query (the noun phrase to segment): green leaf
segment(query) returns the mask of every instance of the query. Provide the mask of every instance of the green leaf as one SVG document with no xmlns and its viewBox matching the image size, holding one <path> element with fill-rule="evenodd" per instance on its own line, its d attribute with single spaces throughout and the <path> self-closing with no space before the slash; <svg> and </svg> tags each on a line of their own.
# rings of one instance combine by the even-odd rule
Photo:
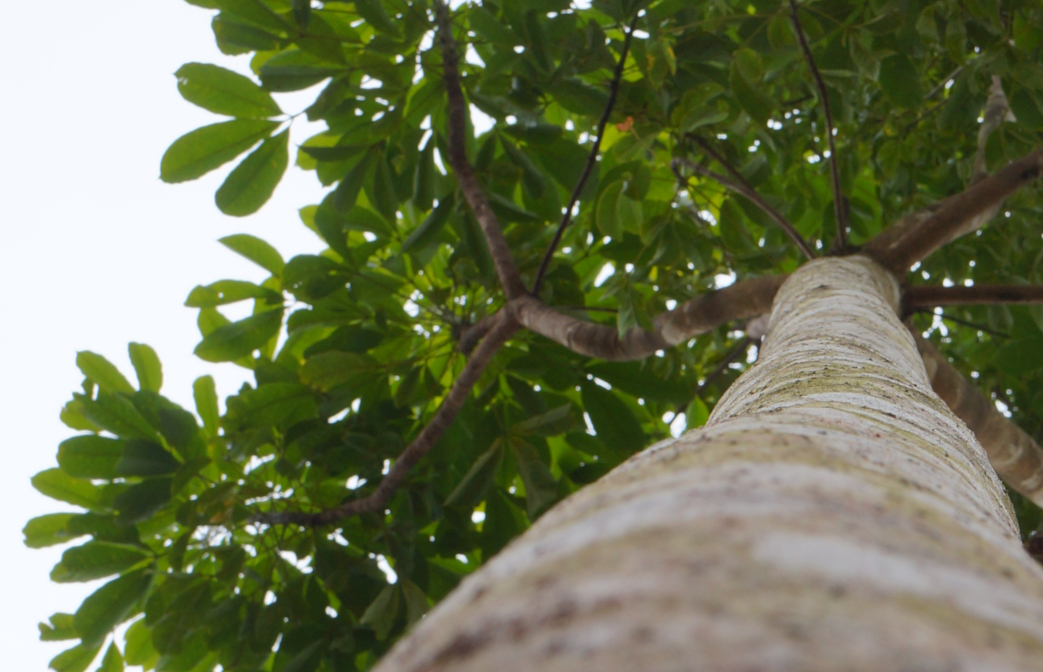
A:
<svg viewBox="0 0 1043 672">
<path fill-rule="evenodd" d="M 225 418 L 226 426 L 232 428 L 245 424 L 262 423 L 266 426 L 290 425 L 305 420 L 317 417 L 317 407 L 314 394 L 306 387 L 298 383 L 285 382 L 266 384 L 255 390 L 250 390 L 228 398 L 227 403 L 228 408 Z"/>
<path fill-rule="evenodd" d="M 83 545 L 66 550 L 62 556 L 61 562 L 56 565 L 50 575 L 51 580 L 59 583 L 90 581 L 119 573 L 151 557 L 146 551 L 135 546 L 97 541 L 91 541 Z"/>
<path fill-rule="evenodd" d="M 374 172 L 373 195 L 373 204 L 377 210 L 387 221 L 392 223 L 396 221 L 397 198 L 394 192 L 393 180 L 387 158 L 385 154 L 381 154 L 376 161 Z"/>
<path fill-rule="evenodd" d="M 686 411 L 686 429 L 692 429 L 703 426 L 709 418 L 709 412 L 705 404 L 699 397 L 695 397 L 689 404 Z"/>
<path fill-rule="evenodd" d="M 376 158 L 376 152 L 372 147 L 351 169 L 334 190 L 332 204 L 335 211 L 342 214 L 346 213 L 353 208 L 363 187 L 367 172 Z"/>
<path fill-rule="evenodd" d="M 196 346 L 194 353 L 203 360 L 213 362 L 231 361 L 251 355 L 254 351 L 264 347 L 271 339 L 277 335 L 281 327 L 283 310 L 266 311 L 224 326 L 219 327 L 209 334 Z"/>
<path fill-rule="evenodd" d="M 85 645 L 98 645 L 113 628 L 124 620 L 147 593 L 152 583 L 152 573 L 148 570 L 138 570 L 108 582 L 85 599 L 73 617 L 73 625 L 82 638 Z"/>
<path fill-rule="evenodd" d="M 264 90 L 247 77 L 215 65 L 198 63 L 189 63 L 182 66 L 175 74 L 177 78 L 179 93 L 189 102 L 215 113 L 239 118 L 262 119 L 282 114 L 281 110 L 269 93 Z"/>
<path fill-rule="evenodd" d="M 906 55 L 900 53 L 884 58 L 880 65 L 879 82 L 882 89 L 893 102 L 901 107 L 909 109 L 917 107 L 923 102 L 923 94 L 918 73 L 914 65 Z"/>
<path fill-rule="evenodd" d="M 478 458 L 461 481 L 451 493 L 445 502 L 445 506 L 460 506 L 464 508 L 472 508 L 485 498 L 485 494 L 492 483 L 504 455 L 503 440 L 498 438 L 493 443 L 489 449 Z"/>
<path fill-rule="evenodd" d="M 563 136 L 563 128 L 559 125 L 540 122 L 528 122 L 509 125 L 502 128 L 503 132 L 515 138 L 530 144 L 553 144 Z"/>
<path fill-rule="evenodd" d="M 248 299 L 262 299 L 270 305 L 281 303 L 283 297 L 277 292 L 250 282 L 233 280 L 222 280 L 206 286 L 196 286 L 185 301 L 185 306 L 199 308 L 212 307 L 229 304 Z"/>
<path fill-rule="evenodd" d="M 119 650 L 114 643 L 110 643 L 101 665 L 96 672 L 123 672 L 125 668 L 124 664 L 124 660 Z"/>
<path fill-rule="evenodd" d="M 285 666 L 281 668 L 281 672 L 306 672 L 310 670 L 315 670 L 321 660 L 322 649 L 326 642 L 320 639 L 308 645 L 294 656 Z"/>
<path fill-rule="evenodd" d="M 1022 375 L 1043 368 L 1043 338 L 1016 339 L 1000 348 L 995 359 L 996 365 L 1001 371 L 1010 375 Z"/>
<path fill-rule="evenodd" d="M 58 468 L 53 468 L 41 472 L 32 477 L 31 482 L 36 490 L 48 497 L 88 509 L 98 508 L 100 504 L 100 489 L 85 480 L 74 478 Z"/>
<path fill-rule="evenodd" d="M 122 457 L 115 466 L 116 473 L 125 476 L 149 477 L 172 474 L 181 466 L 181 462 L 158 443 L 139 439 L 132 439 L 127 441 Z"/>
<path fill-rule="evenodd" d="M 1023 89 L 1019 89 L 1010 97 L 1010 108 L 1017 120 L 1018 124 L 1027 128 L 1038 131 L 1043 130 L 1043 95 Z"/>
<path fill-rule="evenodd" d="M 732 86 L 733 93 L 743 110 L 756 122 L 763 124 L 769 120 L 777 108 L 776 102 L 752 83 L 742 74 L 738 58 L 733 61 L 729 81 Z"/>
<path fill-rule="evenodd" d="M 163 383 L 162 365 L 155 351 L 149 345 L 131 342 L 128 346 L 128 354 L 136 373 L 140 391 L 159 392 Z"/>
<path fill-rule="evenodd" d="M 481 536 L 479 542 L 483 559 L 488 559 L 500 551 L 508 542 L 527 528 L 529 523 L 523 511 L 514 504 L 511 497 L 499 487 L 493 486 L 486 497 L 485 504 L 485 518 L 482 524 Z"/>
<path fill-rule="evenodd" d="M 101 646 L 88 646 L 84 644 L 80 644 L 59 654 L 52 659 L 49 664 L 49 668 L 58 672 L 83 672 L 93 662 Z"/>
<path fill-rule="evenodd" d="M 542 221 L 542 217 L 519 206 L 513 201 L 493 192 L 487 194 L 492 209 L 499 219 L 504 223 L 527 222 L 535 222 Z"/>
<path fill-rule="evenodd" d="M 401 38 L 401 33 L 396 24 L 391 18 L 383 7 L 383 3 L 379 0 L 355 0 L 355 4 L 356 10 L 366 23 L 376 30 L 396 39 Z"/>
<path fill-rule="evenodd" d="M 438 204 L 421 223 L 417 228 L 412 231 L 402 243 L 401 250 L 404 254 L 414 248 L 421 252 L 436 242 L 439 234 L 448 220 L 449 216 L 453 209 L 455 202 L 454 194 L 450 193 L 444 198 L 440 200 Z"/>
<path fill-rule="evenodd" d="M 398 580 L 406 606 L 406 622 L 407 628 L 420 620 L 430 607 L 426 593 L 421 588 L 411 581 L 403 578 Z"/>
<path fill-rule="evenodd" d="M 360 620 L 362 624 L 371 626 L 374 630 L 378 641 L 382 641 L 386 639 L 392 628 L 399 609 L 399 594 L 400 590 L 397 585 L 389 585 L 384 587 L 374 600 L 367 608 Z"/>
<path fill-rule="evenodd" d="M 544 413 L 531 417 L 521 422 L 515 424 L 511 431 L 520 436 L 534 434 L 542 436 L 555 436 L 565 432 L 572 428 L 573 424 L 571 404 L 564 404 Z"/>
<path fill-rule="evenodd" d="M 117 520 L 122 525 L 129 525 L 147 519 L 169 502 L 172 496 L 171 492 L 172 478 L 158 478 L 148 480 L 132 486 L 118 495 L 114 500 L 113 504 L 118 513 Z"/>
<path fill-rule="evenodd" d="M 161 180 L 170 183 L 177 183 L 196 179 L 235 158 L 266 137 L 279 126 L 278 122 L 262 120 L 247 120 L 237 119 L 202 127 L 180 137 L 168 148 L 161 161 Z"/>
<path fill-rule="evenodd" d="M 270 198 L 286 170 L 289 160 L 288 148 L 289 128 L 276 136 L 267 139 L 253 152 L 246 157 L 228 176 L 215 195 L 215 201 L 218 207 L 223 213 L 233 216 L 246 216 L 257 212 Z"/>
<path fill-rule="evenodd" d="M 276 276 L 280 276 L 285 265 L 284 260 L 274 247 L 257 237 L 247 234 L 236 234 L 222 238 L 218 241 L 228 248 L 272 273 Z"/>
<path fill-rule="evenodd" d="M 373 363 L 365 356 L 350 352 L 330 351 L 313 356 L 300 368 L 300 378 L 302 382 L 317 388 L 325 392 L 337 387 L 369 377 L 373 369 Z"/>
<path fill-rule="evenodd" d="M 512 437 L 510 441 L 511 450 L 519 473 L 525 486 L 527 512 L 530 520 L 534 520 L 558 499 L 558 484 L 534 447 L 521 439 Z"/>
<path fill-rule="evenodd" d="M 622 454 L 630 454 L 644 447 L 647 438 L 639 422 L 625 403 L 612 392 L 589 382 L 582 386 L 582 401 L 599 439 L 609 448 Z"/>
<path fill-rule="evenodd" d="M 125 441 L 91 434 L 70 438 L 59 444 L 57 460 L 62 470 L 70 476 L 86 479 L 103 479 L 110 480 L 117 477 L 116 466 L 123 453 Z"/>
<path fill-rule="evenodd" d="M 216 436 L 219 422 L 219 411 L 215 383 L 210 375 L 198 377 L 193 383 L 193 395 L 197 413 L 203 422 L 204 428 L 209 435 Z"/>
<path fill-rule="evenodd" d="M 623 223 L 619 216 L 620 212 L 618 205 L 625 185 L 622 181 L 616 181 L 605 188 L 598 200 L 595 221 L 602 234 L 616 240 L 622 240 L 624 230 Z"/>
<path fill-rule="evenodd" d="M 78 638 L 72 624 L 73 614 L 61 613 L 55 613 L 49 618 L 50 623 L 39 623 L 40 637 L 40 641 L 64 641 Z"/>
<path fill-rule="evenodd" d="M 415 206 L 422 211 L 430 210 L 435 196 L 435 169 L 433 155 L 436 142 L 433 133 L 421 151 L 414 171 L 413 192 L 412 199 Z"/>
<path fill-rule="evenodd" d="M 124 634 L 125 647 L 124 652 L 127 665 L 143 665 L 146 669 L 150 669 L 149 661 L 159 657 L 152 643 L 151 631 L 144 618 L 134 621 Z"/>
<path fill-rule="evenodd" d="M 133 393 L 134 389 L 129 382 L 115 366 L 102 356 L 88 351 L 81 351 L 77 353 L 76 364 L 83 374 L 95 382 L 102 390 L 115 393 L 120 392 Z"/>
<path fill-rule="evenodd" d="M 83 535 L 73 533 L 67 528 L 68 522 L 79 514 L 63 513 L 56 513 L 36 517 L 29 520 L 22 530 L 25 537 L 24 542 L 28 548 L 43 548 L 66 542 Z"/>
<path fill-rule="evenodd" d="M 477 6 L 470 6 L 467 13 L 468 23 L 478 36 L 487 41 L 512 47 L 521 43 L 516 35 L 495 18 L 492 13 L 483 7 Z"/>
</svg>

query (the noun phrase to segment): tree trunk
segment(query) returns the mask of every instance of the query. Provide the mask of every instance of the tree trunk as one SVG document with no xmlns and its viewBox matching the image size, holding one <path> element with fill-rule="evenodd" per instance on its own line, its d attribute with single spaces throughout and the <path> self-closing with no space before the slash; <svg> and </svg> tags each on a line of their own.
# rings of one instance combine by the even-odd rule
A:
<svg viewBox="0 0 1043 672">
<path fill-rule="evenodd" d="M 973 435 L 932 391 L 914 341 L 896 316 L 899 289 L 893 277 L 867 259 L 822 259 L 803 266 L 780 288 L 759 362 L 727 391 L 704 428 L 653 446 L 545 514 L 529 531 L 466 580 L 385 657 L 379 670 L 637 670 L 794 670 L 1039 670 L 1043 665 L 1043 570 L 1023 552 L 1009 500 Z"/>
</svg>

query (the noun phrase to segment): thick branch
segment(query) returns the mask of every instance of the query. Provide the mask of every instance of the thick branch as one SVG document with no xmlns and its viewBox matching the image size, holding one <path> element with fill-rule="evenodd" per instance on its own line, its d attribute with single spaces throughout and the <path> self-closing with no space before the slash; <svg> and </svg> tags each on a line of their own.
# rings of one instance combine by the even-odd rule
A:
<svg viewBox="0 0 1043 672">
<path fill-rule="evenodd" d="M 809 260 L 814 259 L 814 254 L 809 245 L 800 235 L 789 221 L 762 198 L 750 184 L 727 161 L 702 139 L 693 135 L 688 135 L 702 147 L 707 154 L 725 168 L 733 177 L 734 181 L 689 160 L 684 158 L 674 158 L 672 167 L 679 178 L 684 179 L 679 173 L 678 165 L 683 165 L 703 176 L 710 177 L 726 188 L 743 196 L 752 202 L 764 212 L 778 225 L 805 256 Z"/>
<path fill-rule="evenodd" d="M 533 285 L 532 294 L 538 297 L 546 271 L 566 229 L 570 223 L 573 210 L 588 179 L 596 164 L 603 136 L 618 95 L 619 85 L 623 74 L 632 36 L 639 17 L 635 17 L 627 30 L 619 59 L 610 86 L 609 97 L 599 123 L 596 136 L 583 171 L 575 187 L 552 240 L 546 251 L 538 269 Z"/>
<path fill-rule="evenodd" d="M 1043 303 L 1043 286 L 1023 285 L 977 285 L 972 287 L 958 286 L 948 287 L 924 286 L 910 287 L 905 290 L 903 297 L 903 306 L 907 309 L 953 305 L 1029 304 Z"/>
<path fill-rule="evenodd" d="M 793 26 L 805 58 L 815 80 L 823 108 L 826 126 L 826 132 L 830 153 L 830 164 L 831 182 L 834 199 L 834 207 L 837 230 L 837 237 L 833 247 L 834 251 L 844 251 L 847 246 L 848 214 L 846 203 L 842 193 L 834 135 L 833 120 L 825 83 L 818 69 L 800 22 L 796 0 L 789 0 Z"/>
<path fill-rule="evenodd" d="M 435 5 L 439 37 L 442 44 L 443 70 L 448 99 L 448 158 L 462 192 L 482 230 L 499 277 L 508 298 L 520 297 L 526 291 L 498 221 L 470 164 L 466 152 L 466 123 L 468 108 L 461 89 L 456 45 L 453 37 L 447 7 L 439 0 Z"/>
<path fill-rule="evenodd" d="M 901 278 L 911 266 L 926 257 L 952 240 L 980 228 L 995 212 L 1008 196 L 1037 179 L 1043 172 L 1043 150 L 1037 150 L 971 186 L 963 192 L 943 201 L 938 209 L 883 249 L 875 240 L 865 247 L 864 251 Z"/>
<path fill-rule="evenodd" d="M 348 502 L 335 508 L 313 513 L 295 512 L 277 512 L 258 514 L 252 518 L 253 522 L 269 524 L 294 524 L 306 526 L 319 526 L 333 523 L 358 514 L 382 511 L 405 479 L 411 469 L 434 445 L 444 432 L 450 426 L 469 395 L 473 387 L 495 354 L 519 328 L 518 324 L 502 313 L 497 322 L 487 334 L 468 361 L 463 371 L 454 383 L 435 415 L 414 440 L 395 461 L 374 492 L 369 496 Z"/>
<path fill-rule="evenodd" d="M 557 342 L 573 352 L 610 361 L 624 361 L 644 358 L 656 352 L 676 345 L 731 321 L 752 318 L 769 311 L 775 294 L 787 276 L 772 276 L 736 282 L 731 286 L 697 297 L 655 318 L 652 330 L 632 329 L 621 337 L 616 327 L 588 322 L 559 312 L 532 297 L 525 297 L 512 301 L 508 307 L 515 319 L 523 326 Z"/>
<path fill-rule="evenodd" d="M 954 414 L 966 423 L 986 451 L 991 464 L 999 476 L 1014 489 L 1038 505 L 1043 507 L 1043 453 L 1038 444 L 1014 423 L 1000 413 L 992 403 L 968 381 L 927 341 L 911 328 L 924 362 L 932 387 Z"/>
</svg>

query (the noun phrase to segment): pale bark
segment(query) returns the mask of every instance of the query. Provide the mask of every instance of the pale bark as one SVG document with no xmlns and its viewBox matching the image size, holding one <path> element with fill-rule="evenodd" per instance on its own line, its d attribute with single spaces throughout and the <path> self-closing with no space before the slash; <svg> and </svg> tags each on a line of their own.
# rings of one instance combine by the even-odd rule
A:
<svg viewBox="0 0 1043 672">
<path fill-rule="evenodd" d="M 1043 570 L 1023 552 L 1007 496 L 971 433 L 932 391 L 914 341 L 897 318 L 898 288 L 893 278 L 863 257 L 817 260 L 802 267 L 780 288 L 760 360 L 722 398 L 705 428 L 653 446 L 545 514 L 530 530 L 463 582 L 385 657 L 378 670 L 643 670 L 743 670 L 1038 670 L 1043 656 Z"/>
<path fill-rule="evenodd" d="M 996 406 L 958 372 L 930 343 L 914 332 L 914 337 L 925 364 L 928 377 L 934 390 L 956 415 L 967 424 L 987 453 L 990 463 L 1001 478 L 1017 491 L 1038 505 L 1043 507 L 1043 450 L 1028 434 L 997 410 Z"/>
</svg>

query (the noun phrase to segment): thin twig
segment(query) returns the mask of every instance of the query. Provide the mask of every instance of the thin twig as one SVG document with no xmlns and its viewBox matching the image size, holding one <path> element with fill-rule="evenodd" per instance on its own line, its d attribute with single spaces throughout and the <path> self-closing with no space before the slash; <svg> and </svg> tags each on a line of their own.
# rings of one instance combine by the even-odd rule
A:
<svg viewBox="0 0 1043 672">
<path fill-rule="evenodd" d="M 274 525 L 296 524 L 306 526 L 319 526 L 334 523 L 357 514 L 378 512 L 382 511 L 408 475 L 409 471 L 433 446 L 452 422 L 470 394 L 473 387 L 498 350 L 521 327 L 505 314 L 501 314 L 501 319 L 486 335 L 447 394 L 434 416 L 396 460 L 373 493 L 365 497 L 350 501 L 332 509 L 312 513 L 300 512 L 279 512 L 259 513 L 251 518 L 252 522 Z"/>
<path fill-rule="evenodd" d="M 596 163 L 604 133 L 617 98 L 620 82 L 624 71 L 631 40 L 638 19 L 636 15 L 626 32 L 620 56 L 610 86 L 609 97 L 598 125 L 598 131 L 583 171 L 572 193 L 569 201 L 556 230 L 555 234 L 542 259 L 536 275 L 531 292 L 533 296 L 538 296 L 549 264 L 562 238 L 564 231 L 570 223 L 573 210 L 588 179 Z"/>
<path fill-rule="evenodd" d="M 748 182 L 702 139 L 695 136 L 688 136 L 693 138 L 706 152 L 726 169 L 735 179 L 734 181 L 689 160 L 681 157 L 675 158 L 672 163 L 672 168 L 680 180 L 684 179 L 679 172 L 679 165 L 683 165 L 698 173 L 715 180 L 723 186 L 747 198 L 769 216 L 784 232 L 804 255 L 809 260 L 814 259 L 815 255 L 808 244 L 789 221 L 762 198 Z"/>
<path fill-rule="evenodd" d="M 737 359 L 739 355 L 748 351 L 749 346 L 753 343 L 753 339 L 748 336 L 744 336 L 725 356 L 718 364 L 715 368 L 699 385 L 696 391 L 696 396 L 700 395 L 713 381 L 725 372 L 730 365 Z"/>
<path fill-rule="evenodd" d="M 826 125 L 826 131 L 830 153 L 830 167 L 834 200 L 834 208 L 837 227 L 837 238 L 833 246 L 834 252 L 841 252 L 847 249 L 847 238 L 848 214 L 841 188 L 836 148 L 833 132 L 833 121 L 825 83 L 818 69 L 800 23 L 796 0 L 789 0 L 792 16 L 792 23 L 806 60 L 815 80 L 820 96 L 823 108 Z"/>
<path fill-rule="evenodd" d="M 940 319 L 950 321 L 954 323 L 973 328 L 984 333 L 1003 338 L 1009 338 L 1010 335 L 973 322 L 942 313 L 942 314 L 935 313 L 929 309 L 925 308 L 912 308 L 911 313 L 940 317 Z"/>
<path fill-rule="evenodd" d="M 459 73 L 458 56 L 449 18 L 449 10 L 442 0 L 435 1 L 435 12 L 438 25 L 438 33 L 442 43 L 443 73 L 448 99 L 448 120 L 447 125 L 449 162 L 455 174 L 461 190 L 482 230 L 504 291 L 509 299 L 525 294 L 525 289 L 498 220 L 489 203 L 480 184 L 475 175 L 466 154 L 466 124 L 468 108 L 462 92 Z"/>
</svg>

